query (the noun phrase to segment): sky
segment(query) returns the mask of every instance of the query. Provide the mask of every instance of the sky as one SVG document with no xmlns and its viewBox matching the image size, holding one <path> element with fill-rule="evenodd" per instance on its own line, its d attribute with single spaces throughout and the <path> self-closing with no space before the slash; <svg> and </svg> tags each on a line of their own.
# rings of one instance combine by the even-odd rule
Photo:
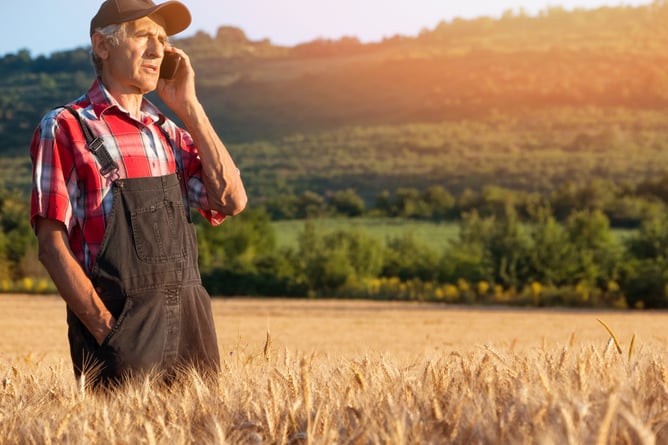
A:
<svg viewBox="0 0 668 445">
<path fill-rule="evenodd" d="M 441 21 L 450 21 L 457 17 L 466 19 L 483 16 L 498 17 L 506 10 L 519 11 L 521 7 L 528 13 L 534 15 L 548 7 L 560 6 L 568 10 L 579 8 L 591 9 L 606 6 L 634 6 L 653 3 L 651 0 L 329 0 L 181 0 L 189 8 L 193 17 L 191 27 L 175 37 L 186 37 L 202 31 L 214 36 L 219 26 L 235 26 L 241 28 L 250 40 L 270 39 L 274 44 L 291 46 L 320 38 L 337 39 L 343 36 L 357 37 L 363 42 L 377 41 L 396 35 L 414 36 L 424 29 L 432 29 Z M 101 4 L 101 0 L 1 0 L 0 33 L 0 56 L 27 48 L 33 56 L 48 55 L 55 51 L 68 50 L 89 45 L 88 33 L 90 20 Z"/>
</svg>

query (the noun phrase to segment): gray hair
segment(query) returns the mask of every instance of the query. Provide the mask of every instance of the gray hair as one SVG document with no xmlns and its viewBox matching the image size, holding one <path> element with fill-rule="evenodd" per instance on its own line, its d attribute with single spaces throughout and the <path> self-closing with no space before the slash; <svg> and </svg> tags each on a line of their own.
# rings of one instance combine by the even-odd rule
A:
<svg viewBox="0 0 668 445">
<path fill-rule="evenodd" d="M 103 27 L 94 29 L 94 32 L 98 32 L 102 34 L 107 42 L 113 47 L 118 46 L 120 42 L 125 36 L 127 21 L 120 24 L 113 24 Z M 93 48 L 91 48 L 91 60 L 97 75 L 100 75 L 102 70 L 102 60 L 95 53 Z"/>
</svg>

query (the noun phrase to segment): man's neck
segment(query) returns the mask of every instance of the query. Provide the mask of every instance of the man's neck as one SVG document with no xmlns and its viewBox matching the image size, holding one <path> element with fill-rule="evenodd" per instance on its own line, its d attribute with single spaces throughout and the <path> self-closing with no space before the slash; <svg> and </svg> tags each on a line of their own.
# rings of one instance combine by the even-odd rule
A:
<svg viewBox="0 0 668 445">
<path fill-rule="evenodd" d="M 100 79 L 110 95 L 117 101 L 120 107 L 129 112 L 131 116 L 137 120 L 141 120 L 141 108 L 144 96 L 142 92 L 128 91 L 113 82 L 106 82 L 103 75 Z"/>
</svg>

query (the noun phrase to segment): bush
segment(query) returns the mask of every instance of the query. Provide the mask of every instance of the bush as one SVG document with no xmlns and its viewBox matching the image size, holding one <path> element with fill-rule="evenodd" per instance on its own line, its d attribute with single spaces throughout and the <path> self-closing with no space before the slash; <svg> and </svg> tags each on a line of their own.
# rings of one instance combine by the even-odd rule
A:
<svg viewBox="0 0 668 445">
<path fill-rule="evenodd" d="M 356 193 L 354 189 L 346 189 L 335 192 L 330 199 L 329 204 L 335 214 L 344 215 L 344 216 L 353 217 L 359 216 L 363 214 L 365 209 L 365 204 L 363 199 Z"/>
<path fill-rule="evenodd" d="M 407 281 L 413 279 L 418 279 L 424 281 L 434 281 L 438 280 L 439 253 L 435 251 L 423 242 L 417 240 L 413 234 L 407 233 L 402 236 L 388 240 L 385 260 L 383 264 L 382 273 L 382 277 L 396 277 L 403 281 Z"/>
<path fill-rule="evenodd" d="M 349 231 L 337 231 L 327 234 L 316 233 L 314 226 L 307 222 L 303 231 L 299 237 L 299 245 L 296 258 L 298 263 L 296 269 L 299 273 L 295 280 L 299 283 L 304 283 L 312 295 L 334 291 L 342 287 L 345 283 L 361 279 L 376 277 L 380 271 L 383 263 L 384 252 L 380 243 L 375 239 L 368 236 L 361 232 Z"/>
<path fill-rule="evenodd" d="M 668 283 L 668 225 L 665 216 L 661 217 L 655 216 L 645 221 L 638 232 L 626 241 L 626 248 L 632 259 L 624 265 L 621 281 L 621 288 L 630 307 L 638 307 L 659 308 L 668 307 L 668 297 L 666 287 Z"/>
</svg>

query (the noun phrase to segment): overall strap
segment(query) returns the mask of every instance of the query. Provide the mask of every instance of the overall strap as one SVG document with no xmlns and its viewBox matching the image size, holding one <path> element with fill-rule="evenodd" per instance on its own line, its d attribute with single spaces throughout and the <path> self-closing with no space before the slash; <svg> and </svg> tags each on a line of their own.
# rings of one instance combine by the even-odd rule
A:
<svg viewBox="0 0 668 445">
<path fill-rule="evenodd" d="M 186 210 L 186 214 L 188 222 L 192 222 L 190 204 L 184 171 L 183 160 L 181 150 L 177 149 L 172 142 L 172 140 L 167 131 L 162 125 L 164 122 L 164 117 L 161 116 L 161 121 L 157 123 L 159 128 L 166 140 L 172 150 L 175 159 L 177 174 L 180 183 L 183 202 Z"/>
<path fill-rule="evenodd" d="M 95 156 L 101 165 L 100 174 L 104 176 L 113 171 L 118 171 L 118 165 L 112 158 L 104 144 L 103 139 L 99 137 L 94 137 L 90 129 L 77 111 L 70 106 L 64 106 L 78 121 L 81 128 L 90 152 Z"/>
</svg>

